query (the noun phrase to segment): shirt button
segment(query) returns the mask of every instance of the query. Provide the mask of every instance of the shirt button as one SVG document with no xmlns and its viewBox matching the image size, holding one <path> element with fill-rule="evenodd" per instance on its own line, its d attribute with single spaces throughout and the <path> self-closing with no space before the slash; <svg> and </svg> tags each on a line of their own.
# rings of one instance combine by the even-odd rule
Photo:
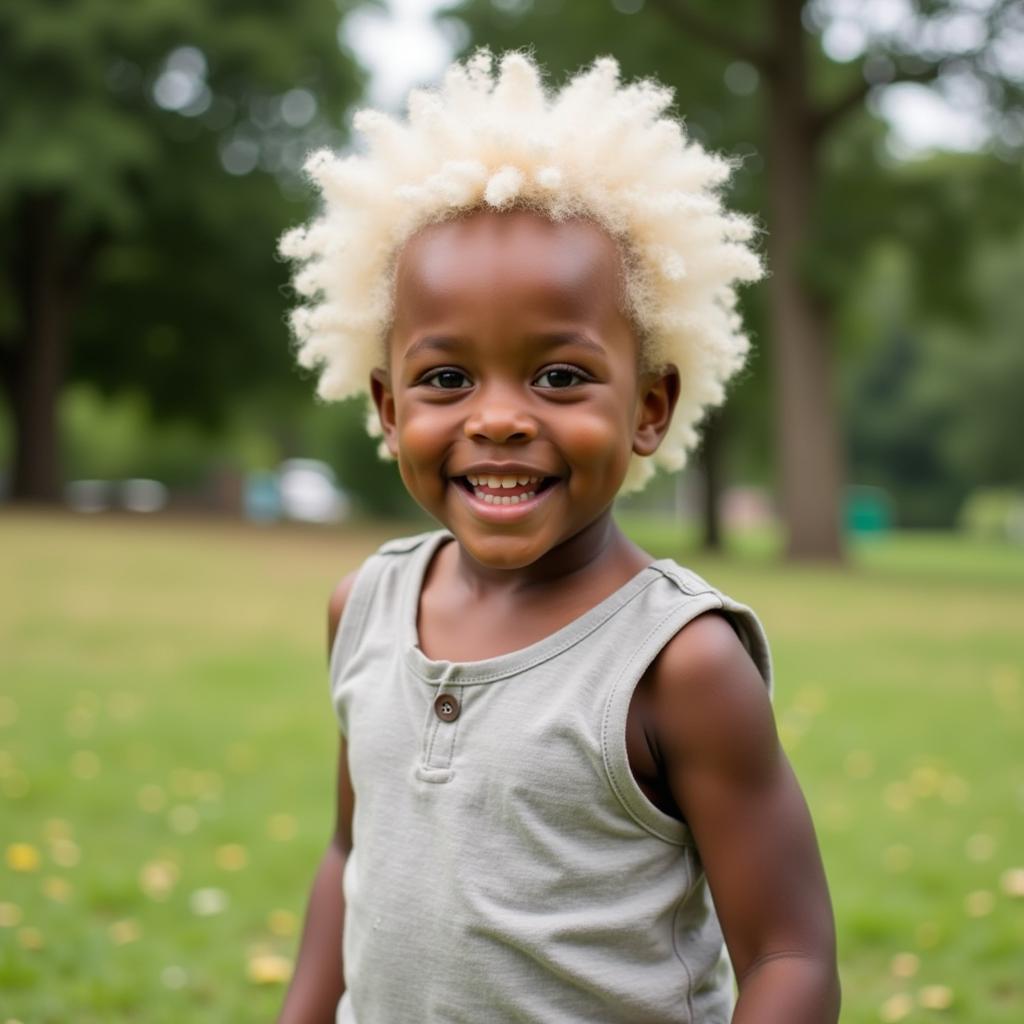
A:
<svg viewBox="0 0 1024 1024">
<path fill-rule="evenodd" d="M 434 709 L 436 714 L 442 721 L 449 722 L 453 721 L 458 718 L 461 710 L 459 702 L 453 695 L 445 693 L 438 696 L 434 702 Z"/>
</svg>

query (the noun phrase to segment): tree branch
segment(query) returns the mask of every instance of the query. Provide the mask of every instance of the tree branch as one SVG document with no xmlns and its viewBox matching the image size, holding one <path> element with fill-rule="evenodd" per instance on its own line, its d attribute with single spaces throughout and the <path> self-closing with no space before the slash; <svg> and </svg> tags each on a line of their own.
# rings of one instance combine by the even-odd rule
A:
<svg viewBox="0 0 1024 1024">
<path fill-rule="evenodd" d="M 652 4 L 682 28 L 729 55 L 748 61 L 764 72 L 771 66 L 773 58 L 771 50 L 731 31 L 695 13 L 688 0 L 652 0 Z"/>
<path fill-rule="evenodd" d="M 918 70 L 898 72 L 890 79 L 883 81 L 871 81 L 865 76 L 844 94 L 829 104 L 820 105 L 810 113 L 809 126 L 812 138 L 818 139 L 838 123 L 849 113 L 856 109 L 861 105 L 872 88 L 907 82 L 925 84 L 935 81 L 941 71 L 942 62 L 930 63 Z"/>
</svg>

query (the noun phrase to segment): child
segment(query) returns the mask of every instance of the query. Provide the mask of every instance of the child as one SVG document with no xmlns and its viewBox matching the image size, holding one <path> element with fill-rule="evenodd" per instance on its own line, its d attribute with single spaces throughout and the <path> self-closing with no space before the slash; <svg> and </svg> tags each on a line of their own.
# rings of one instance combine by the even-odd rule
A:
<svg viewBox="0 0 1024 1024">
<path fill-rule="evenodd" d="M 464 65 L 451 66 L 439 91 L 414 90 L 407 125 L 366 110 L 355 119 L 371 148 L 344 160 L 321 152 L 307 164 L 326 197 L 320 217 L 282 239 L 282 253 L 304 262 L 295 285 L 312 303 L 292 314 L 302 364 L 323 366 L 318 393 L 331 400 L 368 388 L 372 429 L 412 495 L 441 527 L 386 543 L 337 585 L 329 604 L 329 677 L 341 734 L 336 828 L 313 884 L 297 965 L 279 1020 L 285 1024 L 427 1024 L 431 1022 L 650 1022 L 824 1024 L 838 1020 L 839 990 L 832 909 L 810 815 L 774 729 L 769 644 L 754 612 L 670 558 L 656 559 L 625 537 L 610 514 L 616 494 L 643 486 L 656 463 L 677 470 L 698 438 L 694 426 L 744 360 L 748 345 L 734 310 L 734 283 L 760 276 L 748 220 L 723 210 L 714 188 L 728 176 L 729 164 L 685 140 L 679 123 L 663 115 L 672 93 L 651 80 L 620 86 L 616 62 L 604 57 L 552 95 L 528 55 L 506 53 L 494 78 L 490 52 L 480 50 Z"/>
</svg>

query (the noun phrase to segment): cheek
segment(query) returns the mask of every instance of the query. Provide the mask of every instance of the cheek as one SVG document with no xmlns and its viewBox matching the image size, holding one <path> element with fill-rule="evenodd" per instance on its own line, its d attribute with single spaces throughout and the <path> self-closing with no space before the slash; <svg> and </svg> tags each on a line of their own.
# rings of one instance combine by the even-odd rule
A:
<svg viewBox="0 0 1024 1024">
<path fill-rule="evenodd" d="M 630 425 L 622 420 L 621 413 L 617 415 L 610 410 L 585 410 L 581 407 L 576 407 L 566 427 L 566 437 L 571 443 L 573 461 L 581 465 L 603 465 L 622 449 L 628 449 L 631 436 Z"/>
<path fill-rule="evenodd" d="M 428 408 L 405 407 L 397 418 L 399 451 L 401 458 L 414 462 L 436 458 L 450 437 L 451 425 L 444 409 L 435 406 Z"/>
</svg>

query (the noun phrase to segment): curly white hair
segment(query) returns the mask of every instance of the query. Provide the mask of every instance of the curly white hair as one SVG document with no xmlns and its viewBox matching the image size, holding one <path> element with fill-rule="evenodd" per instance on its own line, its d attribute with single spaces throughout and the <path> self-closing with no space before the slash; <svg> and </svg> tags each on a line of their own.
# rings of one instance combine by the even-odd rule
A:
<svg viewBox="0 0 1024 1024">
<path fill-rule="evenodd" d="M 382 429 L 369 393 L 370 370 L 387 363 L 386 345 L 393 312 L 394 275 L 398 252 L 411 236 L 426 225 L 477 209 L 530 207 L 555 221 L 585 216 L 616 239 L 623 257 L 627 311 L 640 337 L 641 370 L 674 363 L 680 371 L 680 395 L 670 427 L 657 451 L 645 458 L 634 454 L 619 493 L 640 490 L 654 474 L 654 465 L 679 471 L 699 439 L 697 427 L 706 409 L 724 401 L 726 382 L 743 366 L 750 346 L 736 308 L 735 283 L 760 279 L 764 269 L 750 242 L 758 229 L 751 218 L 725 209 L 718 193 L 734 165 L 688 138 L 680 121 L 667 115 L 674 90 L 648 77 L 624 86 L 616 59 L 601 56 L 556 91 L 549 91 L 532 56 L 516 50 L 502 54 L 495 77 L 493 53 L 481 47 L 464 63 L 452 63 L 437 89 L 413 89 L 404 122 L 371 108 L 357 111 L 353 126 L 369 141 L 365 152 L 343 157 L 326 148 L 310 154 L 304 169 L 322 193 L 321 211 L 309 224 L 287 231 L 278 243 L 281 256 L 296 261 L 294 289 L 308 300 L 289 314 L 297 360 L 305 368 L 322 367 L 315 392 L 322 400 L 338 400 L 366 392 L 368 432 L 380 438 Z M 379 455 L 391 458 L 382 440 Z"/>
</svg>

